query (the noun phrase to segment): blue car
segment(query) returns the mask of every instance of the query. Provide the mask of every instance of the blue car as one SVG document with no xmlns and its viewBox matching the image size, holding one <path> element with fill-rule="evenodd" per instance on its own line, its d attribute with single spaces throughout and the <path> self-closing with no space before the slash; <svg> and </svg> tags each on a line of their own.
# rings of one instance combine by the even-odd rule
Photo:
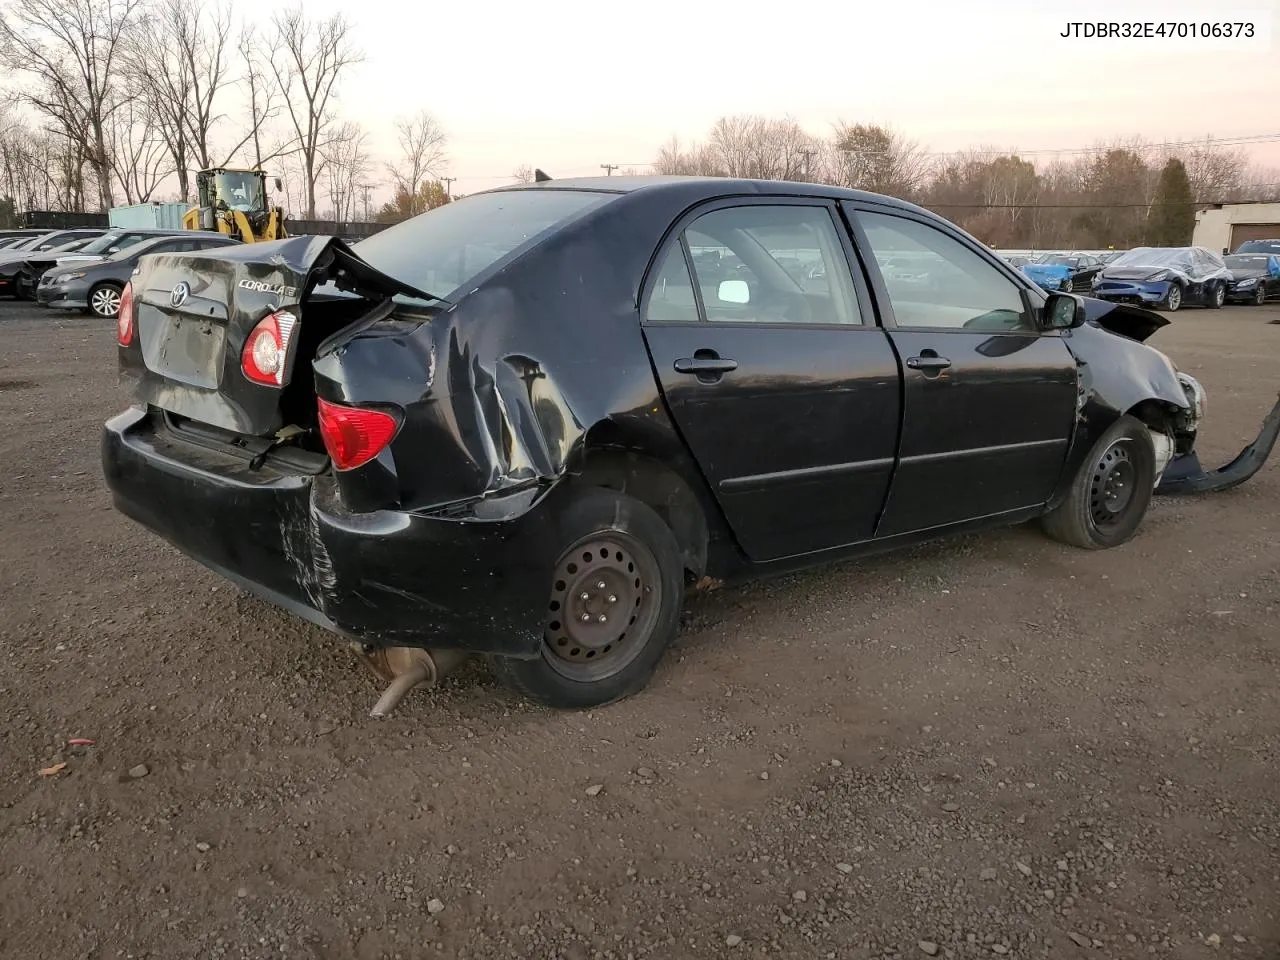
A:
<svg viewBox="0 0 1280 960">
<path fill-rule="evenodd" d="M 1202 247 L 1157 248 L 1139 247 L 1127 252 L 1105 266 L 1096 276 L 1092 285 L 1091 296 L 1112 302 L 1133 303 L 1175 312 L 1186 304 L 1198 304 L 1211 308 L 1221 308 L 1234 281 L 1232 273 L 1220 256 Z"/>
<path fill-rule="evenodd" d="M 1100 259 L 1089 254 L 1071 253 L 1048 254 L 1022 265 L 1023 272 L 1043 289 L 1049 292 L 1087 292 L 1094 276 L 1100 271 L 1102 264 Z"/>
<path fill-rule="evenodd" d="M 1068 265 L 1052 262 L 1044 262 L 1035 261 L 1026 263 L 1021 266 L 1022 271 L 1034 282 L 1043 289 L 1050 292 L 1069 292 L 1071 288 L 1072 271 Z"/>
</svg>

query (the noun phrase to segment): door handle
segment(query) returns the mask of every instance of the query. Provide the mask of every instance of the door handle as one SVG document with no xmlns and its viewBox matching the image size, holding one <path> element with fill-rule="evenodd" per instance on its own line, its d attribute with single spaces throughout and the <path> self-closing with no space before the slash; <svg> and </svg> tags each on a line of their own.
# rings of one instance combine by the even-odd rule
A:
<svg viewBox="0 0 1280 960">
<path fill-rule="evenodd" d="M 906 364 L 910 368 L 928 372 L 939 371 L 949 368 L 953 363 L 947 358 L 938 356 L 933 350 L 925 350 L 918 356 L 909 357 Z"/>
<path fill-rule="evenodd" d="M 737 369 L 738 365 L 737 361 L 716 356 L 697 356 L 693 358 L 679 358 L 674 361 L 674 369 L 676 373 L 697 375 L 716 374 L 723 374 Z"/>
</svg>

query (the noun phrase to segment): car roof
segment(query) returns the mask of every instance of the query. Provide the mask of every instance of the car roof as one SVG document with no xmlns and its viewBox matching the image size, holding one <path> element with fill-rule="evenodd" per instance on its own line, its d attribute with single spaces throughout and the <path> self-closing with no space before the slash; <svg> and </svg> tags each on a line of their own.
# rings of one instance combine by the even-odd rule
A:
<svg viewBox="0 0 1280 960">
<path fill-rule="evenodd" d="M 609 176 L 557 179 L 542 182 L 516 184 L 493 188 L 481 193 L 492 193 L 519 190 L 573 190 L 630 194 L 679 194 L 697 201 L 713 199 L 718 197 L 763 194 L 836 199 L 876 203 L 937 218 L 935 214 L 906 201 L 880 194 L 817 183 L 739 178 L 664 175 L 660 176 Z"/>
</svg>

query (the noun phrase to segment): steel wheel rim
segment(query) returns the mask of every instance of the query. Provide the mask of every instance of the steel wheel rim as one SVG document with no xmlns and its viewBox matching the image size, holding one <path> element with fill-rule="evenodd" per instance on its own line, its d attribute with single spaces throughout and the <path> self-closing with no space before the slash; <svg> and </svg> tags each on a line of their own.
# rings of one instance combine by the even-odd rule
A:
<svg viewBox="0 0 1280 960">
<path fill-rule="evenodd" d="M 1222 306 L 1225 300 L 1225 286 L 1219 285 L 1215 287 L 1214 300 L 1215 306 L 1220 307 Z"/>
<path fill-rule="evenodd" d="M 1107 530 L 1115 527 L 1123 522 L 1128 508 L 1136 496 L 1137 469 L 1127 440 L 1118 440 L 1106 449 L 1095 463 L 1091 476 L 1089 504 L 1090 519 L 1096 530 Z"/>
<path fill-rule="evenodd" d="M 108 287 L 95 291 L 92 297 L 92 306 L 96 314 L 106 318 L 114 317 L 118 312 L 120 300 L 120 294 Z"/>
<path fill-rule="evenodd" d="M 1180 287 L 1174 286 L 1170 291 L 1168 295 L 1168 302 L 1170 309 L 1175 309 L 1180 305 L 1181 297 Z"/>
<path fill-rule="evenodd" d="M 653 553 L 639 539 L 617 530 L 592 535 L 567 550 L 555 567 L 544 630 L 543 656 L 552 669 L 567 679 L 582 682 L 594 682 L 613 676 L 635 660 L 644 647 L 658 617 L 663 599 L 659 565 Z"/>
</svg>

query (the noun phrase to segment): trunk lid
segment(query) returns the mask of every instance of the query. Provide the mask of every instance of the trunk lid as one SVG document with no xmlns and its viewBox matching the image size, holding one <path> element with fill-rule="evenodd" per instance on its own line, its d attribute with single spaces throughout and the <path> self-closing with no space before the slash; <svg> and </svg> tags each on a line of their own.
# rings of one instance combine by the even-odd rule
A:
<svg viewBox="0 0 1280 960">
<path fill-rule="evenodd" d="M 119 348 L 121 372 L 137 377 L 136 399 L 180 416 L 244 435 L 267 436 L 283 426 L 279 400 L 293 376 L 300 336 L 292 336 L 285 362 L 284 382 L 279 387 L 253 382 L 242 372 L 241 355 L 251 331 L 268 315 L 286 310 L 305 326 L 304 304 L 310 292 L 325 282 L 377 304 L 399 294 L 423 300 L 438 299 L 378 272 L 338 238 L 304 236 L 201 252 L 144 255 L 132 277 L 135 333 L 133 344 Z"/>
</svg>

